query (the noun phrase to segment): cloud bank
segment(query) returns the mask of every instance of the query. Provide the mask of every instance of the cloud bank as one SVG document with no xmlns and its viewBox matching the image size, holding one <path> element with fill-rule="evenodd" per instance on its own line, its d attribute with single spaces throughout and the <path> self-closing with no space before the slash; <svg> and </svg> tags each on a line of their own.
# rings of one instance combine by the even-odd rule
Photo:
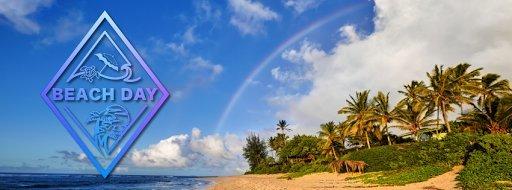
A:
<svg viewBox="0 0 512 190">
<path fill-rule="evenodd" d="M 203 136 L 198 128 L 193 128 L 190 134 L 181 134 L 172 136 L 148 147 L 148 148 L 140 150 L 134 150 L 130 157 L 130 161 L 135 165 L 140 167 L 165 168 L 192 168 L 196 167 L 207 168 L 215 168 L 229 174 L 239 174 L 247 169 L 247 165 L 241 155 L 244 142 L 237 136 L 232 134 L 227 134 L 223 136 L 218 134 Z"/>
<path fill-rule="evenodd" d="M 22 0 L 16 1 L 4 0 L 0 0 L 0 15 L 1 15 L 0 19 L 4 18 L 10 22 L 18 31 L 27 34 L 35 34 L 39 33 L 40 29 L 40 25 L 35 21 L 28 17 L 38 10 L 42 8 L 51 6 L 54 0 L 40 0 L 26 1 Z"/>
<path fill-rule="evenodd" d="M 312 46 L 311 43 L 306 43 L 298 50 L 291 50 L 284 53 L 282 57 L 295 61 L 299 60 L 310 67 L 307 73 L 313 86 L 294 101 L 277 114 L 297 123 L 299 132 L 312 133 L 316 131 L 319 124 L 327 121 L 343 119 L 336 113 L 344 103 L 348 96 L 364 89 L 371 89 L 374 94 L 377 90 L 390 91 L 395 101 L 399 98 L 397 92 L 405 84 L 412 80 L 426 80 L 425 73 L 431 70 L 435 64 L 442 64 L 448 66 L 466 61 L 476 67 L 484 67 L 484 72 L 493 72 L 501 74 L 507 79 L 511 79 L 512 41 L 512 28 L 508 26 L 512 21 L 512 1 L 434 1 L 426 0 L 400 1 L 376 0 L 375 5 L 375 32 L 367 36 L 362 36 L 353 25 L 344 25 L 339 29 L 341 38 L 336 46 L 332 49 L 327 50 Z"/>
</svg>

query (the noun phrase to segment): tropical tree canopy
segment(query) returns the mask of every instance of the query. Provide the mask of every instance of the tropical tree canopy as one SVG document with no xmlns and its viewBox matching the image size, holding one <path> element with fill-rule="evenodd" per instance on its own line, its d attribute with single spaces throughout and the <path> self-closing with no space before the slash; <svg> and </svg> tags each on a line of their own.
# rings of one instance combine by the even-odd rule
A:
<svg viewBox="0 0 512 190">
<path fill-rule="evenodd" d="M 378 96 L 375 96 L 373 100 L 374 104 L 374 108 L 372 113 L 374 118 L 379 125 L 381 131 L 385 134 L 386 134 L 388 143 L 389 144 L 391 145 L 391 141 L 389 135 L 388 125 L 392 120 L 394 116 L 394 111 L 390 108 L 389 97 L 389 93 L 384 94 L 383 92 L 379 91 L 377 95 Z"/>
<path fill-rule="evenodd" d="M 264 163 L 267 157 L 267 152 L 265 142 L 261 140 L 259 136 L 255 134 L 250 134 L 246 139 L 246 144 L 244 148 L 243 149 L 243 155 L 244 157 L 248 162 L 251 169 L 252 170 L 257 166 L 260 164 Z"/>
<path fill-rule="evenodd" d="M 373 107 L 368 98 L 369 94 L 369 90 L 361 92 L 356 92 L 356 97 L 350 96 L 350 100 L 346 100 L 347 106 L 341 108 L 338 112 L 338 114 L 347 114 L 346 124 L 348 125 L 349 131 L 355 131 L 356 135 L 365 134 L 366 142 L 368 148 L 371 148 L 368 132 L 372 131 L 373 125 L 372 127 L 373 117 L 372 118 Z"/>
<path fill-rule="evenodd" d="M 340 134 L 338 131 L 339 130 L 336 124 L 332 121 L 330 121 L 330 122 L 322 124 L 321 123 L 320 129 L 321 129 L 318 133 L 320 138 L 322 138 L 324 142 L 322 147 L 323 151 L 324 154 L 331 155 L 337 160 L 339 159 L 338 155 L 339 153 L 338 149 L 342 147 L 340 141 L 342 141 Z"/>
<path fill-rule="evenodd" d="M 290 131 L 292 130 L 288 128 L 289 126 L 289 125 L 286 120 L 279 120 L 277 124 L 275 125 L 277 126 L 276 130 L 281 131 L 281 133 L 284 133 L 288 131 Z"/>
<path fill-rule="evenodd" d="M 506 133 L 511 130 L 512 112 L 512 96 L 499 97 L 495 97 L 487 96 L 487 98 L 483 100 L 476 104 L 472 102 L 473 109 L 467 113 L 462 115 L 457 119 L 459 119 L 467 124 L 491 133 Z"/>
</svg>

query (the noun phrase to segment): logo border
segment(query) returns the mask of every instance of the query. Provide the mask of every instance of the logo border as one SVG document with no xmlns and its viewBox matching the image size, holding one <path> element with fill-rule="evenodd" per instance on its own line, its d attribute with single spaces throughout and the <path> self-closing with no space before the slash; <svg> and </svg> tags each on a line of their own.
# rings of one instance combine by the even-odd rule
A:
<svg viewBox="0 0 512 190">
<path fill-rule="evenodd" d="M 69 57 L 64 64 L 54 76 L 50 82 L 40 94 L 44 101 L 50 108 L 67 130 L 68 132 L 79 146 L 99 173 L 106 179 L 131 147 L 133 143 L 163 105 L 170 95 L 170 94 L 154 74 L 125 36 L 105 10 L 100 16 Z M 80 138 L 76 132 L 58 109 L 55 104 L 51 101 L 47 95 L 49 91 L 55 84 L 73 60 L 100 25 L 105 19 L 127 47 L 156 85 L 162 94 L 162 96 L 137 128 L 136 130 L 119 152 L 106 168 L 103 168 L 97 159 L 88 148 L 86 144 Z"/>
</svg>

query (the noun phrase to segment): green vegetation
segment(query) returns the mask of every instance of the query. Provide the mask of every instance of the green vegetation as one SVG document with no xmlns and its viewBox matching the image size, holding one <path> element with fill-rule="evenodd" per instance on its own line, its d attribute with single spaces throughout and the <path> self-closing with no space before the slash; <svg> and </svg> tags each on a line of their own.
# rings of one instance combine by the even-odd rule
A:
<svg viewBox="0 0 512 190">
<path fill-rule="evenodd" d="M 465 189 L 503 189 L 506 187 L 511 188 L 512 180 L 512 137 L 509 135 L 485 135 L 474 145 L 475 151 L 471 152 L 470 157 L 465 166 L 458 177 L 461 182 L 462 187 Z"/>
<path fill-rule="evenodd" d="M 267 154 L 265 142 L 259 138 L 260 137 L 254 134 L 250 134 L 246 139 L 247 143 L 245 147 L 243 149 L 243 156 L 248 160 L 251 171 L 255 169 L 259 166 L 265 164 L 265 159 L 267 158 Z"/>
<path fill-rule="evenodd" d="M 248 160 L 250 167 L 248 174 L 288 173 L 284 178 L 296 178 L 310 173 L 331 171 L 330 165 L 341 160 L 363 161 L 368 165 L 365 169 L 369 173 L 353 178 L 368 183 L 386 185 L 400 185 L 423 181 L 450 170 L 455 165 L 465 165 L 458 178 L 461 187 L 465 189 L 493 189 L 510 187 L 512 183 L 512 136 L 508 133 L 512 132 L 512 91 L 507 80 L 502 79 L 496 74 L 479 75 L 483 68 L 472 69 L 469 64 L 463 63 L 451 67 L 435 66 L 433 70 L 427 74 L 428 83 L 421 81 L 410 81 L 399 93 L 402 97 L 393 105 L 388 92 L 378 92 L 373 98 L 369 90 L 358 92 L 348 98 L 338 112 L 341 122 L 328 122 L 320 124 L 318 135 L 296 135 L 290 138 L 291 129 L 285 120 L 280 120 L 276 125 L 276 135 L 264 140 L 253 134 L 248 137 L 243 156 Z M 455 120 L 450 120 L 454 114 L 458 114 Z"/>
<path fill-rule="evenodd" d="M 463 163 L 466 151 L 476 139 L 475 135 L 468 133 L 455 133 L 448 136 L 442 140 L 437 140 L 433 139 L 428 141 L 388 146 L 382 146 L 374 148 L 351 152 L 343 156 L 342 160 L 360 160 L 364 161 L 368 164 L 367 171 L 385 171 L 401 169 L 408 167 L 429 165 L 430 164 L 440 164 L 440 163 L 451 166 L 455 165 L 459 165 Z"/>
</svg>

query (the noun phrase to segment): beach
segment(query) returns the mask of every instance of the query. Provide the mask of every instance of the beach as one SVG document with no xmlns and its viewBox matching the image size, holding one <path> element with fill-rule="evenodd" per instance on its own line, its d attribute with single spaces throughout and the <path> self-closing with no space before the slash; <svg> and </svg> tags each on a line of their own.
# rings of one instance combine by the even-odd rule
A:
<svg viewBox="0 0 512 190">
<path fill-rule="evenodd" d="M 360 182 L 352 180 L 346 180 L 347 177 L 353 177 L 361 174 L 347 173 L 336 174 L 332 173 L 316 173 L 289 180 L 278 178 L 286 174 L 256 175 L 228 176 L 215 178 L 213 185 L 208 189 L 215 190 L 233 190 L 237 189 L 252 190 L 282 190 L 321 189 L 355 189 L 359 190 L 363 189 L 382 190 L 399 190 L 422 189 L 442 189 L 446 190 L 451 189 L 457 189 L 457 182 L 455 178 L 462 167 L 458 166 L 453 168 L 451 171 L 435 177 L 423 182 L 408 184 L 404 186 L 380 186 L 368 184 L 364 184 Z"/>
</svg>

